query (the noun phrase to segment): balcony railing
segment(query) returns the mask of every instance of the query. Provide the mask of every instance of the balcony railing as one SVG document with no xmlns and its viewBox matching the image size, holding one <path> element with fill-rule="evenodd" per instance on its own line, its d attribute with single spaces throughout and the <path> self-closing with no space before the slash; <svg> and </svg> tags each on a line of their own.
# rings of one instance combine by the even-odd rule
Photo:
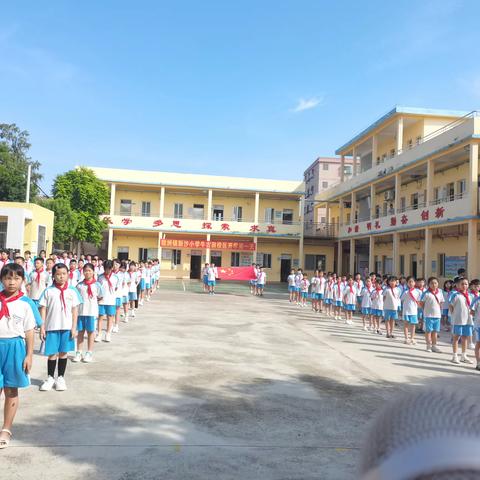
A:
<svg viewBox="0 0 480 480">
<path fill-rule="evenodd" d="M 327 238 L 335 238 L 338 234 L 338 224 L 334 223 L 326 223 L 314 222 L 312 223 L 305 223 L 304 228 L 304 235 L 308 237 Z"/>
</svg>

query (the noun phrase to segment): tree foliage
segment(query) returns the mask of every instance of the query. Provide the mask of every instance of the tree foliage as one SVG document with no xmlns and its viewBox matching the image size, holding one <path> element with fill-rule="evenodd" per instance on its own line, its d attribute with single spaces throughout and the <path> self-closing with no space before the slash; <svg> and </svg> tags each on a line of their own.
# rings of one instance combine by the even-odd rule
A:
<svg viewBox="0 0 480 480">
<path fill-rule="evenodd" d="M 38 195 L 38 189 L 37 185 L 42 177 L 39 172 L 40 162 L 32 162 L 28 154 L 31 145 L 29 142 L 29 133 L 18 128 L 16 124 L 0 124 L 0 200 L 21 202 L 25 201 L 27 185 L 27 176 L 28 164 L 30 163 L 32 167 L 30 197 L 31 201 L 34 201 Z"/>
<path fill-rule="evenodd" d="M 76 212 L 74 212 L 67 200 L 60 198 L 56 199 L 50 198 L 48 199 L 41 199 L 39 202 L 40 205 L 53 211 L 54 213 L 54 243 L 74 243 L 75 235 L 78 224 L 78 216 Z"/>
<path fill-rule="evenodd" d="M 74 241 L 83 242 L 91 242 L 98 246 L 102 240 L 102 234 L 107 225 L 99 216 L 109 211 L 109 191 L 107 186 L 97 178 L 92 170 L 84 167 L 81 167 L 56 176 L 53 187 L 53 194 L 55 201 L 63 201 L 67 202 L 73 212 L 76 223 L 72 237 Z"/>
</svg>

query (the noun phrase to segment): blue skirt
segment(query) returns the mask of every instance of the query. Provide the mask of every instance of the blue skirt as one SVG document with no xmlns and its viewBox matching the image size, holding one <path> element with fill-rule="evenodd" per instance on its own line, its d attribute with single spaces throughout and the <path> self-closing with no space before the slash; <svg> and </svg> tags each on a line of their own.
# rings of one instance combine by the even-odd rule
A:
<svg viewBox="0 0 480 480">
<path fill-rule="evenodd" d="M 26 354 L 25 340 L 21 337 L 17 337 L 13 338 L 0 338 L 0 388 L 6 387 L 15 388 L 23 388 L 30 385 L 30 381 L 28 376 L 23 369 L 23 364 Z"/>
<path fill-rule="evenodd" d="M 54 355 L 60 353 L 67 353 L 75 350 L 75 341 L 71 337 L 71 330 L 57 330 L 55 331 L 47 331 L 46 334 L 45 346 L 45 350 L 44 354 L 47 356 Z"/>
</svg>

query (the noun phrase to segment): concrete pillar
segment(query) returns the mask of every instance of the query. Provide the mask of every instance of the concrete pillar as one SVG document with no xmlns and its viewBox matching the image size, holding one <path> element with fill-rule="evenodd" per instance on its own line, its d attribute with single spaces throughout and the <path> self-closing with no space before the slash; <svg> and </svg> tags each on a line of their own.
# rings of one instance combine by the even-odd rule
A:
<svg viewBox="0 0 480 480">
<path fill-rule="evenodd" d="M 327 201 L 325 208 L 325 222 L 327 226 L 330 224 L 330 209 L 329 204 Z"/>
<path fill-rule="evenodd" d="M 111 216 L 115 215 L 115 201 L 116 189 L 116 185 L 115 183 L 111 183 L 110 200 L 110 206 L 109 215 Z M 110 255 L 108 258 L 112 258 Z"/>
<path fill-rule="evenodd" d="M 345 178 L 345 156 L 343 155 L 341 155 L 341 167 L 340 178 L 342 183 L 344 182 Z"/>
<path fill-rule="evenodd" d="M 396 147 L 396 151 L 397 155 L 401 153 L 403 149 L 403 117 L 399 117 L 397 121 L 397 130 Z"/>
<path fill-rule="evenodd" d="M 425 237 L 424 244 L 424 266 L 423 270 L 424 272 L 424 276 L 427 281 L 430 276 L 432 276 L 431 262 L 432 240 L 432 230 L 429 228 L 425 228 L 424 237 Z"/>
<path fill-rule="evenodd" d="M 356 151 L 354 146 L 352 149 L 352 176 L 355 177 L 358 173 L 357 168 L 357 164 Z"/>
<path fill-rule="evenodd" d="M 426 187 L 427 185 L 426 192 L 426 206 L 428 207 L 434 199 L 433 196 L 433 190 L 434 170 L 433 159 L 429 159 L 427 162 L 427 178 Z"/>
<path fill-rule="evenodd" d="M 477 223 L 477 221 L 472 219 L 468 221 L 468 244 L 467 273 L 469 279 L 479 278 L 478 253 Z"/>
<path fill-rule="evenodd" d="M 471 214 L 476 216 L 478 213 L 478 179 L 479 169 L 478 165 L 479 157 L 479 146 L 475 143 L 470 144 L 469 169 L 469 182 L 468 193 L 470 198 L 471 210 Z M 473 277 L 470 275 L 471 279 Z"/>
<path fill-rule="evenodd" d="M 213 193 L 212 189 L 209 189 L 208 192 L 207 211 L 207 221 L 211 221 L 212 219 L 213 198 Z"/>
<path fill-rule="evenodd" d="M 299 227 L 300 231 L 299 248 L 299 260 L 302 265 L 304 261 L 303 255 L 304 257 L 304 197 L 302 196 L 299 200 L 300 206 Z"/>
<path fill-rule="evenodd" d="M 259 200 L 260 196 L 259 192 L 256 192 L 255 194 L 255 198 L 254 217 L 254 224 L 257 225 L 259 221 Z"/>
<path fill-rule="evenodd" d="M 159 217 L 163 219 L 164 218 L 165 210 L 165 187 L 161 187 L 160 194 Z"/>
<path fill-rule="evenodd" d="M 372 138 L 372 167 L 376 165 L 377 164 L 378 148 L 378 139 L 377 135 L 373 135 Z"/>
<path fill-rule="evenodd" d="M 375 271 L 375 237 L 371 235 L 369 238 L 369 273 Z"/>
<path fill-rule="evenodd" d="M 255 245 L 255 249 L 252 253 L 252 263 L 256 263 L 256 258 L 258 247 L 258 238 L 255 236 L 253 240 Z M 302 267 L 301 264 L 300 267 Z M 300 258 L 299 261 L 300 263 Z"/>
<path fill-rule="evenodd" d="M 357 206 L 356 192 L 352 192 L 351 197 L 351 219 L 350 224 L 352 224 L 356 223 L 355 220 L 355 214 Z"/>
<path fill-rule="evenodd" d="M 393 270 L 392 274 L 397 275 L 397 276 L 401 274 L 400 269 L 400 263 L 399 242 L 399 233 L 395 232 L 393 235 Z"/>
<path fill-rule="evenodd" d="M 340 198 L 339 201 L 339 229 L 344 223 L 344 205 L 343 198 Z"/>
<path fill-rule="evenodd" d="M 355 239 L 351 238 L 353 239 L 350 239 L 350 249 L 349 268 L 349 273 L 353 275 L 355 272 Z"/>
<path fill-rule="evenodd" d="M 113 254 L 112 256 L 113 250 L 113 230 L 114 229 L 110 228 L 108 230 L 108 241 L 107 254 L 107 258 L 109 259 L 113 258 Z"/>
<path fill-rule="evenodd" d="M 375 213 L 376 193 L 376 189 L 375 184 L 371 184 L 370 189 L 370 218 L 372 221 L 375 217 Z"/>
<path fill-rule="evenodd" d="M 401 188 L 401 174 L 397 173 L 395 176 L 395 198 L 394 203 L 395 213 L 398 214 L 400 210 L 400 206 Z"/>
<path fill-rule="evenodd" d="M 337 242 L 337 271 L 337 275 L 342 275 L 343 265 L 342 267 L 343 252 L 342 250 L 343 244 L 341 240 Z"/>
<path fill-rule="evenodd" d="M 206 250 L 206 263 L 210 263 L 211 254 L 211 250 L 212 249 L 208 248 Z M 209 234 L 206 235 L 206 240 L 209 241 L 211 240 L 211 235 Z"/>
</svg>

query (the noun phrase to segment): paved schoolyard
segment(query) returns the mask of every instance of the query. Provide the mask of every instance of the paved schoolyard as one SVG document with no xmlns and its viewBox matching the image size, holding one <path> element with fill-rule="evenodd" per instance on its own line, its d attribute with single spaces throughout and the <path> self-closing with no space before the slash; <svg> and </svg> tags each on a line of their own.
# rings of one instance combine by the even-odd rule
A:
<svg viewBox="0 0 480 480">
<path fill-rule="evenodd" d="M 111 344 L 96 344 L 95 364 L 68 364 L 67 371 L 68 392 L 39 392 L 38 387 L 45 374 L 46 360 L 36 355 L 32 378 L 34 386 L 21 392 L 21 406 L 14 429 L 15 439 L 10 448 L 0 453 L 0 478 L 31 479 L 202 479 L 355 479 L 358 451 L 369 420 L 384 403 L 402 390 L 434 383 L 448 384 L 465 390 L 472 395 L 480 394 L 480 376 L 470 367 L 449 364 L 450 353 L 428 354 L 422 350 L 424 343 L 411 347 L 364 332 L 356 325 L 351 327 L 289 304 L 280 288 L 262 298 L 249 297 L 246 285 L 222 285 L 220 294 L 213 296 L 203 295 L 197 283 L 166 283 L 133 321 L 121 328 Z"/>
</svg>

